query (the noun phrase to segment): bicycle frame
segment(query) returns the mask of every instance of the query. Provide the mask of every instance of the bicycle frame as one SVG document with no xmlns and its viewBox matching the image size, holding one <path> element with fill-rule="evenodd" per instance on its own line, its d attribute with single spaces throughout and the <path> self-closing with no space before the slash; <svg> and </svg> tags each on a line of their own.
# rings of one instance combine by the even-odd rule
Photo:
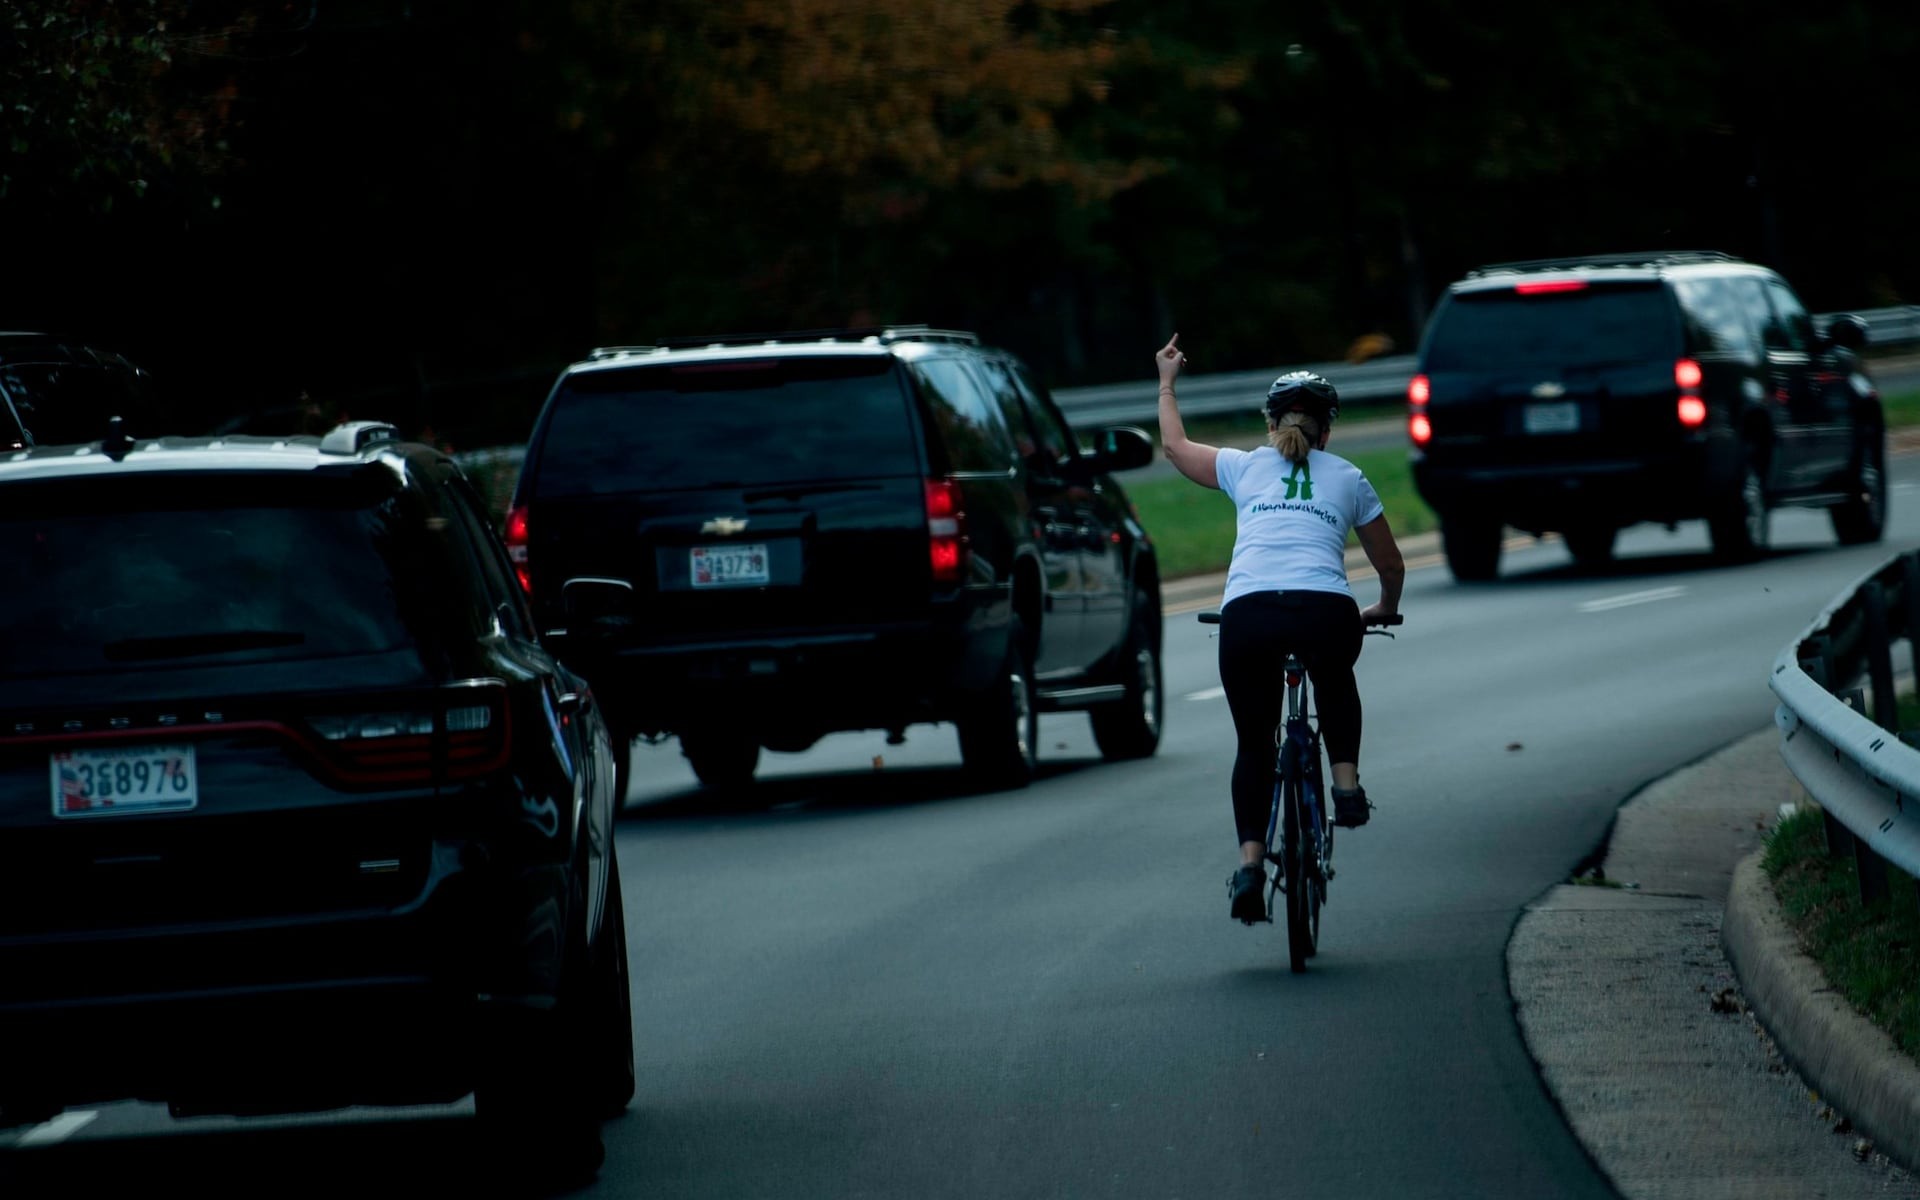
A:
<svg viewBox="0 0 1920 1200">
<path fill-rule="evenodd" d="M 1276 893 L 1285 895 L 1291 964 L 1296 972 L 1304 969 L 1305 959 L 1317 952 L 1319 912 L 1326 899 L 1327 883 L 1331 878 L 1332 829 L 1324 814 L 1320 741 L 1306 706 L 1306 672 L 1303 662 L 1290 654 L 1285 663 L 1286 700 L 1283 721 L 1277 729 L 1274 793 L 1264 857 L 1276 867 L 1268 896 L 1268 913 L 1281 906 L 1272 901 Z M 1289 788 L 1297 789 L 1298 809 L 1288 802 Z"/>
<path fill-rule="evenodd" d="M 1311 714 L 1305 711 L 1305 670 L 1299 659 L 1289 656 L 1285 665 L 1286 693 L 1285 713 L 1282 724 L 1276 730 L 1276 752 L 1274 800 L 1267 833 L 1265 859 L 1277 866 L 1283 865 L 1276 851 L 1275 838 L 1279 832 L 1284 784 L 1294 771 L 1290 763 L 1302 764 L 1299 774 L 1308 829 L 1322 831 L 1325 836 L 1312 839 L 1309 848 L 1323 869 L 1331 855 L 1331 832 L 1324 819 L 1322 764 L 1318 731 L 1311 725 Z"/>
<path fill-rule="evenodd" d="M 1263 859 L 1276 867 L 1266 894 L 1267 919 L 1274 919 L 1275 894 L 1284 894 L 1291 970 L 1304 972 L 1306 959 L 1317 953 L 1320 910 L 1326 900 L 1328 883 L 1335 875 L 1331 864 L 1334 824 L 1327 818 L 1320 737 L 1306 702 L 1307 672 L 1303 661 L 1291 653 L 1284 660 L 1285 697 L 1284 714 L 1275 731 L 1274 789 Z M 1220 613 L 1200 613 L 1201 623 L 1219 624 Z M 1374 622 L 1379 625 L 1400 625 L 1398 614 Z M 1365 629 L 1363 634 L 1393 637 L 1383 629 Z"/>
</svg>

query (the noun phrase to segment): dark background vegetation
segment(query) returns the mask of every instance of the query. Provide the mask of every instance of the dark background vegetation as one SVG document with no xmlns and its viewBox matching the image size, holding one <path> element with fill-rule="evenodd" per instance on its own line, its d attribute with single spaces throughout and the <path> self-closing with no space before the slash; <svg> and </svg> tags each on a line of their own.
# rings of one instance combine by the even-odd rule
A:
<svg viewBox="0 0 1920 1200">
<path fill-rule="evenodd" d="M 1920 289 L 1920 239 L 1914 225 L 1917 30 L 1910 5 L 1879 0 L 1534 4 L 1415 0 L 1250 4 L 1240 0 L 728 0 L 80 0 L 12 3 L 1 48 L 0 227 L 6 249 L 0 328 L 53 329 L 123 349 L 208 425 L 243 417 L 262 430 L 298 423 L 302 400 L 332 416 L 384 416 L 463 448 L 520 439 L 557 368 L 594 345 L 684 334 L 916 321 L 973 329 L 1027 357 L 1056 387 L 1150 376 L 1146 357 L 1176 327 L 1199 369 L 1250 369 L 1341 357 L 1369 334 L 1411 351 L 1434 297 L 1466 268 L 1493 259 L 1674 247 L 1720 248 L 1780 268 L 1819 312 L 1911 301 Z"/>
</svg>

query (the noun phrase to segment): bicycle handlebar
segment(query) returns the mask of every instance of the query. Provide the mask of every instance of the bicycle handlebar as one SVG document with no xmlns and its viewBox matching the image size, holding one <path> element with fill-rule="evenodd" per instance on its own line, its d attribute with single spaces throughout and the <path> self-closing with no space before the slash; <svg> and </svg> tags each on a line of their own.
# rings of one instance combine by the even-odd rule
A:
<svg viewBox="0 0 1920 1200">
<path fill-rule="evenodd" d="M 1393 614 L 1382 618 L 1366 621 L 1365 624 L 1370 627 L 1398 626 L 1404 623 L 1404 614 Z M 1221 623 L 1221 613 L 1216 610 L 1206 610 L 1196 614 L 1199 622 L 1203 624 L 1217 625 Z"/>
</svg>

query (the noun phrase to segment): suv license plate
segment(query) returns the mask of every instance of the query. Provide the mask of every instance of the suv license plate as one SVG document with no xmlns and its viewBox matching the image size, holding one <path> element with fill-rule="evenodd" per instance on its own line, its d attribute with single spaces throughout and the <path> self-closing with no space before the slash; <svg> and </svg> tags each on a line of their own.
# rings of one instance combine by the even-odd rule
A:
<svg viewBox="0 0 1920 1200">
<path fill-rule="evenodd" d="M 690 578 L 694 588 L 765 585 L 770 583 L 770 566 L 767 546 L 763 543 L 725 546 L 698 546 L 691 549 Z"/>
<path fill-rule="evenodd" d="M 1579 427 L 1579 412 L 1577 403 L 1573 401 L 1529 404 L 1525 407 L 1523 419 L 1525 432 L 1529 434 L 1550 434 L 1576 432 Z"/>
<path fill-rule="evenodd" d="M 50 760 L 52 813 L 57 818 L 107 817 L 185 811 L 195 808 L 198 800 L 196 755 L 192 744 L 148 745 L 53 752 Z"/>
</svg>

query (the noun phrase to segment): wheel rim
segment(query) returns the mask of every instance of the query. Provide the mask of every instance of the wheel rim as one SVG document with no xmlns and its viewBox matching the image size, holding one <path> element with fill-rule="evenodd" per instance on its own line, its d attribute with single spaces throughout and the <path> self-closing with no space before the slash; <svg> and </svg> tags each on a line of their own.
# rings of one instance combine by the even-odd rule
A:
<svg viewBox="0 0 1920 1200">
<path fill-rule="evenodd" d="M 1861 474 L 1862 489 L 1865 496 L 1869 518 L 1873 525 L 1877 527 L 1884 521 L 1885 501 L 1885 485 L 1878 454 L 1876 452 L 1863 466 Z"/>
<path fill-rule="evenodd" d="M 1744 510 L 1744 524 L 1748 540 L 1755 548 L 1763 545 L 1766 538 L 1767 513 L 1762 485 L 1757 473 L 1749 468 L 1744 479 L 1742 489 L 1742 499 Z"/>
<path fill-rule="evenodd" d="M 1151 735 L 1159 732 L 1160 720 L 1156 657 L 1151 647 L 1141 647 L 1136 656 L 1136 667 L 1141 698 L 1144 726 Z"/>
</svg>

